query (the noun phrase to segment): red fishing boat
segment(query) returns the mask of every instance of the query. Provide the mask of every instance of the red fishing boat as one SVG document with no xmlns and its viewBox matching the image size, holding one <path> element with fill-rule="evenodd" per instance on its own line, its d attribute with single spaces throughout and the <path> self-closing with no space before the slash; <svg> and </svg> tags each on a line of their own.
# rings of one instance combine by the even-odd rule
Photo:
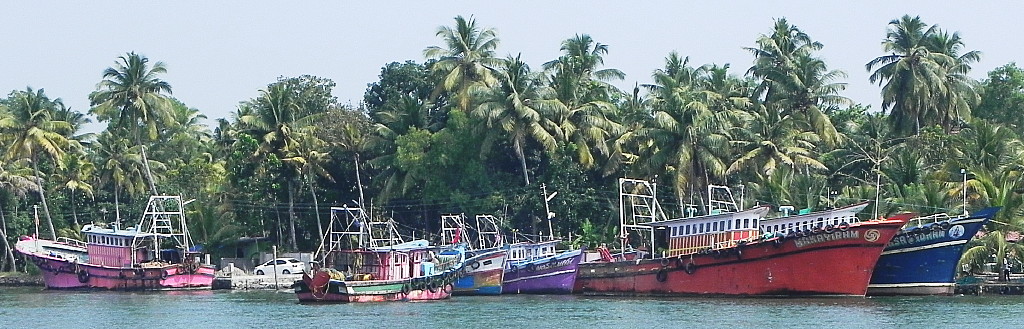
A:
<svg viewBox="0 0 1024 329">
<path fill-rule="evenodd" d="M 885 246 L 910 217 L 862 221 L 855 216 L 867 203 L 830 210 L 772 219 L 763 218 L 770 209 L 761 207 L 741 211 L 723 206 L 736 204 L 730 200 L 709 203 L 706 216 L 665 220 L 655 198 L 655 185 L 644 181 L 620 178 L 621 231 L 627 239 L 633 231 L 651 237 L 651 247 L 656 232 L 666 235 L 667 251 L 658 258 L 641 252 L 638 257 L 607 256 L 601 261 L 580 264 L 576 286 L 578 292 L 596 295 L 759 295 L 794 296 L 805 295 L 864 296 L 874 266 Z M 708 200 L 715 200 L 709 189 Z"/>
</svg>

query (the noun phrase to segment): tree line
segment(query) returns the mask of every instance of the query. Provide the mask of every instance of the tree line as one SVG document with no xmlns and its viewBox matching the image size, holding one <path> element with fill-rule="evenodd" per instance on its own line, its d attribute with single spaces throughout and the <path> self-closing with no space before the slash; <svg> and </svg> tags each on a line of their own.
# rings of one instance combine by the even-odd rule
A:
<svg viewBox="0 0 1024 329">
<path fill-rule="evenodd" d="M 968 75 L 982 53 L 968 49 L 960 35 L 908 15 L 889 22 L 878 57 L 865 59 L 871 82 L 879 85 L 883 107 L 877 111 L 843 96 L 845 72 L 831 68 L 817 53 L 825 46 L 783 17 L 745 48 L 751 55 L 751 66 L 736 71 L 730 64 L 699 64 L 674 51 L 651 74 L 651 83 L 620 91 L 613 83 L 624 80 L 627 74 L 604 64 L 611 47 L 581 33 L 562 41 L 559 57 L 532 67 L 517 54 L 498 56 L 498 32 L 461 15 L 435 31 L 440 44 L 424 48 L 422 60 L 395 61 L 382 67 L 379 80 L 369 83 L 359 106 L 341 105 L 333 95 L 334 81 L 313 75 L 279 78 L 240 103 L 229 118 L 219 118 L 209 128 L 201 111 L 172 96 L 172 84 L 162 78 L 167 65 L 129 51 L 102 72 L 86 113 L 72 110 L 40 89 L 14 90 L 0 101 L 0 237 L 3 241 L 0 270 L 11 270 L 14 258 L 11 248 L 18 236 L 34 233 L 34 206 L 38 205 L 41 237 L 78 237 L 82 225 L 93 223 L 136 223 L 149 194 L 172 194 L 198 200 L 187 207 L 192 237 L 214 255 L 233 257 L 239 237 L 265 237 L 286 250 L 314 250 L 329 222 L 329 206 L 361 206 L 382 217 L 393 218 L 407 234 L 430 238 L 437 232 L 441 213 L 497 214 L 505 227 L 526 238 L 548 233 L 541 186 L 560 193 L 551 202 L 555 235 L 586 245 L 618 241 L 617 177 L 632 177 L 658 181 L 663 206 L 673 217 L 702 202 L 707 184 L 741 187 L 745 204 L 789 205 L 817 209 L 868 200 L 880 216 L 905 211 L 927 214 L 1000 206 L 1004 208 L 963 260 L 970 267 L 1021 259 L 1023 249 L 1005 235 L 1021 230 L 1024 156 L 1021 140 L 1024 100 L 1024 70 L 1009 62 L 978 82 Z M 108 126 L 99 133 L 82 133 L 82 126 L 94 119 Z"/>
</svg>

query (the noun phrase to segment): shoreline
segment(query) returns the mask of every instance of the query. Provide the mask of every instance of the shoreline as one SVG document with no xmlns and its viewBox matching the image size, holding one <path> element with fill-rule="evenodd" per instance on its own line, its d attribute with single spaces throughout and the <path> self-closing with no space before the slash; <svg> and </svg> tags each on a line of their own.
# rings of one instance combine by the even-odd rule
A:
<svg viewBox="0 0 1024 329">
<path fill-rule="evenodd" d="M 35 276 L 24 273 L 16 272 L 4 272 L 0 274 L 0 287 L 12 287 L 35 286 L 44 286 L 43 280 L 42 276 L 38 275 Z"/>
</svg>

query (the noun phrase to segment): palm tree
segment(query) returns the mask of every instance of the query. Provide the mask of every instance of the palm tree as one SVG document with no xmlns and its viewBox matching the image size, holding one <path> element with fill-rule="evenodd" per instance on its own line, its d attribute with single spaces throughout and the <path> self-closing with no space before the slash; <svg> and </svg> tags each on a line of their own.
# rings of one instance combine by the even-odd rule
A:
<svg viewBox="0 0 1024 329">
<path fill-rule="evenodd" d="M 271 84 L 268 88 L 262 91 L 260 97 L 242 104 L 246 114 L 238 117 L 238 122 L 242 132 L 249 134 L 260 140 L 260 147 L 254 157 L 264 157 L 269 156 L 282 160 L 298 156 L 299 142 L 304 134 L 308 134 L 312 124 L 323 115 L 305 113 L 298 103 L 299 97 L 286 80 Z M 294 185 L 298 175 L 297 170 L 286 170 L 281 173 L 288 185 L 287 190 L 289 202 L 289 225 L 290 241 L 292 249 L 298 249 L 295 226 L 294 195 L 295 191 Z"/>
<path fill-rule="evenodd" d="M 453 93 L 459 109 L 466 112 L 470 111 L 470 100 L 469 89 L 475 83 L 493 84 L 495 80 L 495 69 L 501 65 L 501 60 L 494 57 L 494 52 L 499 42 L 495 30 L 488 28 L 481 28 L 477 26 L 475 19 L 471 16 L 468 20 L 461 16 L 455 16 L 455 27 L 442 26 L 437 29 L 436 35 L 444 40 L 445 46 L 430 46 L 424 50 L 424 56 L 429 60 L 437 60 L 429 67 L 432 71 L 442 73 L 445 77 L 433 94 L 439 95 L 441 91 Z"/>
<path fill-rule="evenodd" d="M 145 191 L 144 170 L 143 162 L 145 162 L 141 154 L 136 152 L 138 147 L 133 148 L 128 140 L 122 137 L 127 133 L 124 129 L 115 128 L 102 132 L 93 146 L 94 163 L 98 164 L 100 186 L 112 185 L 114 193 L 115 209 L 115 222 L 119 223 L 121 219 L 120 205 L 121 193 L 123 192 L 130 196 L 136 195 Z"/>
<path fill-rule="evenodd" d="M 60 183 L 59 189 L 63 189 L 68 191 L 72 212 L 73 223 L 75 228 L 81 227 L 77 211 L 76 196 L 80 193 L 92 197 L 94 192 L 93 187 L 90 183 L 93 179 L 93 174 L 96 168 L 91 161 L 89 161 L 84 152 L 74 152 L 66 154 L 60 161 L 62 162 L 61 168 L 54 180 Z"/>
<path fill-rule="evenodd" d="M 72 127 L 66 122 L 53 119 L 53 110 L 60 99 L 50 100 L 45 94 L 43 88 L 35 91 L 28 87 L 25 91 L 16 91 L 11 93 L 6 104 L 9 109 L 10 117 L 0 122 L 0 130 L 4 131 L 8 147 L 5 154 L 7 159 L 13 161 L 20 159 L 27 159 L 31 162 L 37 181 L 39 196 L 43 205 L 51 235 L 56 240 L 56 231 L 53 225 L 44 191 L 43 175 L 39 170 L 40 155 L 48 156 L 59 168 L 61 159 L 70 145 L 69 140 L 64 137 Z"/>
<path fill-rule="evenodd" d="M 556 136 L 551 133 L 554 124 L 550 119 L 550 114 L 564 109 L 562 103 L 555 99 L 552 90 L 543 86 L 519 56 L 513 57 L 509 56 L 500 74 L 500 82 L 493 88 L 478 86 L 474 93 L 482 101 L 471 113 L 484 121 L 488 129 L 484 144 L 500 138 L 509 140 L 520 163 L 525 184 L 531 185 L 526 161 L 526 144 L 531 141 L 537 142 L 547 151 L 553 151 L 556 145 Z"/>
<path fill-rule="evenodd" d="M 824 45 L 813 40 L 804 32 L 784 19 L 777 19 L 771 35 L 762 35 L 757 39 L 758 48 L 745 48 L 755 55 L 755 64 L 747 71 L 754 77 L 762 80 L 756 92 L 764 96 L 765 105 L 769 107 L 778 107 L 782 116 L 792 116 L 799 124 L 793 129 L 812 130 L 821 136 L 822 140 L 832 145 L 838 142 L 839 135 L 823 109 L 833 106 L 848 105 L 852 101 L 837 94 L 844 89 L 846 84 L 833 81 L 846 76 L 844 72 L 828 69 L 824 61 L 814 56 L 814 52 L 821 50 Z"/>
<path fill-rule="evenodd" d="M 708 66 L 694 68 L 688 65 L 688 58 L 680 58 L 674 51 L 666 59 L 666 68 L 656 70 L 653 75 L 654 84 L 644 85 L 648 90 L 647 104 L 654 112 L 650 123 L 632 133 L 623 136 L 635 150 L 642 161 L 638 167 L 647 177 L 664 173 L 669 175 L 678 197 L 696 188 L 701 189 L 708 183 L 720 181 L 726 173 L 727 165 L 724 160 L 728 153 L 730 137 L 727 130 L 743 115 L 735 109 L 749 105 L 749 99 L 728 97 L 711 90 L 701 89 L 702 79 L 707 79 Z M 715 105 L 724 105 L 729 108 L 719 108 Z"/>
<path fill-rule="evenodd" d="M 156 62 L 150 67 L 148 58 L 130 51 L 125 56 L 121 56 L 114 66 L 106 69 L 103 74 L 103 79 L 97 86 L 97 90 L 90 95 L 90 102 L 94 107 L 91 111 L 101 121 L 110 121 L 112 126 L 126 129 L 133 134 L 136 145 L 140 146 L 145 172 L 151 193 L 158 195 L 146 153 L 145 142 L 158 137 L 158 125 L 170 121 L 168 111 L 170 104 L 166 94 L 171 94 L 171 85 L 157 76 L 167 72 L 164 62 Z M 147 134 L 143 135 L 143 128 Z"/>
<path fill-rule="evenodd" d="M 36 177 L 32 176 L 31 171 L 21 167 L 16 167 L 14 163 L 9 163 L 5 164 L 0 164 L 0 191 L 0 195 L 13 195 L 20 198 L 23 198 L 30 193 L 39 189 L 38 180 Z M 0 263 L 0 271 L 5 271 L 9 269 L 13 269 L 15 260 L 12 248 L 9 244 L 8 239 L 8 226 L 5 213 L 2 204 L 0 204 L 0 239 L 3 243 L 3 259 Z M 0 108 L 0 121 L 4 120 L 3 118 L 6 114 L 1 106 Z"/>
<path fill-rule="evenodd" d="M 319 237 L 324 237 L 323 225 L 321 221 L 315 182 L 317 177 L 322 177 L 332 182 L 335 180 L 326 169 L 331 159 L 330 153 L 321 151 L 327 147 L 324 141 L 311 135 L 304 135 L 300 141 L 299 139 L 298 147 L 294 155 L 287 158 L 282 159 L 282 161 L 292 166 L 298 174 L 298 179 L 305 183 L 309 188 L 313 199 Z"/>
<path fill-rule="evenodd" d="M 554 120 L 558 125 L 559 134 L 575 149 L 576 161 L 588 169 L 596 164 L 595 154 L 603 158 L 609 157 L 612 152 L 608 142 L 615 136 L 622 133 L 622 126 L 610 119 L 609 115 L 618 111 L 612 101 L 620 91 L 606 81 L 611 80 L 621 80 L 626 76 L 620 70 L 609 68 L 598 68 L 605 63 L 603 56 L 608 54 L 608 45 L 594 42 L 589 35 L 583 34 L 563 41 L 561 48 L 563 55 L 557 59 L 545 63 L 544 68 L 551 73 L 549 77 L 550 85 L 555 91 L 557 99 L 563 103 L 565 110 L 555 114 Z"/>
<path fill-rule="evenodd" d="M 980 60 L 981 53 L 977 51 L 964 51 L 965 46 L 958 32 L 950 33 L 939 30 L 928 38 L 927 46 L 934 51 L 947 56 L 951 59 L 944 67 L 945 73 L 945 84 L 944 93 L 937 95 L 940 99 L 936 113 L 939 124 L 950 129 L 969 120 L 972 114 L 972 108 L 980 102 L 980 96 L 976 90 L 977 82 L 968 76 L 971 69 L 971 64 Z"/>
<path fill-rule="evenodd" d="M 817 160 L 814 153 L 815 143 L 820 139 L 816 133 L 804 132 L 794 127 L 794 119 L 789 115 L 783 115 L 776 107 L 761 107 L 760 111 L 750 113 L 752 118 L 739 131 L 745 138 L 739 138 L 734 142 L 741 155 L 728 167 L 727 173 L 735 173 L 749 168 L 755 170 L 757 177 L 770 177 L 779 165 L 784 165 L 795 169 L 799 172 L 805 172 L 805 169 L 823 170 L 827 169 L 822 163 Z"/>
<path fill-rule="evenodd" d="M 544 70 L 552 71 L 551 84 L 555 90 L 560 101 L 570 108 L 574 108 L 591 101 L 611 101 L 611 93 L 621 93 L 618 89 L 606 82 L 610 80 L 621 80 L 625 78 L 625 74 L 619 70 L 610 68 L 602 69 L 598 68 L 605 63 L 603 56 L 608 54 L 608 45 L 597 43 L 586 33 L 563 41 L 561 48 L 563 55 L 557 59 L 548 62 L 543 65 Z"/>
<path fill-rule="evenodd" d="M 865 64 L 868 71 L 874 70 L 869 77 L 870 82 L 882 84 L 882 108 L 890 111 L 890 119 L 898 131 L 917 134 L 924 125 L 932 123 L 934 109 L 940 106 L 938 95 L 943 95 L 947 91 L 945 83 L 947 74 L 945 68 L 953 63 L 954 59 L 947 55 L 929 48 L 929 37 L 937 32 L 937 26 L 928 26 L 918 17 L 906 15 L 899 19 L 890 21 L 886 39 L 882 42 L 883 50 L 892 54 L 878 57 Z"/>
</svg>

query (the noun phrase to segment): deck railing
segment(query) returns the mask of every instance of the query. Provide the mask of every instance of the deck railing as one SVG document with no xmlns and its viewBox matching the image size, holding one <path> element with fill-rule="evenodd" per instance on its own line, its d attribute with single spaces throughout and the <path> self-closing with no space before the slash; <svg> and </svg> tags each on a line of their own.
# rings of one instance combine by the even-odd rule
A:
<svg viewBox="0 0 1024 329">
<path fill-rule="evenodd" d="M 58 243 L 80 248 L 86 248 L 87 244 L 85 242 L 78 240 L 66 237 L 58 237 L 56 241 Z"/>
</svg>

